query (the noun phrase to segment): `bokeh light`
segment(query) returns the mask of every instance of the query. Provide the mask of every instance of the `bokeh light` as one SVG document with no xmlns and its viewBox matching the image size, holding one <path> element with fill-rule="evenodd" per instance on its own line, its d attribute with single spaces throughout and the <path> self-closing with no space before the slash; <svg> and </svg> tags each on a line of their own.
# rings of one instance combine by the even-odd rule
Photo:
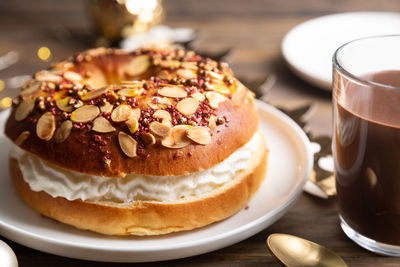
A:
<svg viewBox="0 0 400 267">
<path fill-rule="evenodd" d="M 0 103 L 1 107 L 2 108 L 4 109 L 10 107 L 12 104 L 12 99 L 9 97 L 3 97 L 5 98 L 1 99 Z"/>
<path fill-rule="evenodd" d="M 147 23 L 151 22 L 153 19 L 153 10 L 145 10 L 141 12 L 140 12 L 138 16 L 139 16 L 139 18 L 142 22 Z"/>
<path fill-rule="evenodd" d="M 47 61 L 51 56 L 51 50 L 47 47 L 43 46 L 38 49 L 37 54 L 40 59 L 44 61 Z"/>
<path fill-rule="evenodd" d="M 125 4 L 128 11 L 132 14 L 138 15 L 139 14 L 144 11 L 150 11 L 152 12 L 157 6 L 157 0 L 127 0 Z"/>
</svg>

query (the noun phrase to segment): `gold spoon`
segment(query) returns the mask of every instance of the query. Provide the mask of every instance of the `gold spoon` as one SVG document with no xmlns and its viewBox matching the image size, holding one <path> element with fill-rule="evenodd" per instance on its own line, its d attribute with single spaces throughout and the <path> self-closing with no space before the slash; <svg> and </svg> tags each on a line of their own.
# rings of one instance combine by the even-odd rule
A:
<svg viewBox="0 0 400 267">
<path fill-rule="evenodd" d="M 14 252 L 4 241 L 0 240 L 0 265 L 6 267 L 18 267 L 18 262 L 16 256 Z"/>
<path fill-rule="evenodd" d="M 315 243 L 298 237 L 286 234 L 271 234 L 267 239 L 266 243 L 271 252 L 284 264 L 289 267 L 315 266 L 328 267 L 342 267 L 348 266 L 341 257 L 331 250 Z"/>
</svg>

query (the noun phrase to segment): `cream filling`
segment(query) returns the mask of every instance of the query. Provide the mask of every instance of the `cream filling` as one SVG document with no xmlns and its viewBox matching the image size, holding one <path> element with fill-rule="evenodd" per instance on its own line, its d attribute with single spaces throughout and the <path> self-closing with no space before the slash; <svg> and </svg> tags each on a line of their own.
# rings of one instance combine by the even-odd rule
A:
<svg viewBox="0 0 400 267">
<path fill-rule="evenodd" d="M 210 192 L 233 180 L 238 173 L 243 171 L 249 166 L 253 152 L 259 149 L 258 145 L 262 141 L 261 133 L 256 132 L 250 141 L 230 155 L 227 159 L 209 169 L 185 175 L 171 176 L 149 176 L 132 173 L 127 175 L 123 178 L 113 178 L 97 176 L 64 169 L 48 163 L 42 160 L 36 156 L 23 150 L 17 146 L 13 145 L 10 152 L 11 157 L 17 159 L 24 179 L 30 186 L 33 191 L 44 191 L 53 197 L 63 197 L 69 200 L 73 200 L 80 199 L 86 201 L 121 203 L 125 204 L 140 200 L 164 202 L 170 202 L 191 199 Z"/>
</svg>

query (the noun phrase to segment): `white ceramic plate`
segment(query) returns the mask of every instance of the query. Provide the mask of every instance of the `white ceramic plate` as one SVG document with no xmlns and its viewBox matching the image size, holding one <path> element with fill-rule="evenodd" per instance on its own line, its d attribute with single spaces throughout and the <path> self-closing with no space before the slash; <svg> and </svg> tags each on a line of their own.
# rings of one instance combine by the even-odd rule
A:
<svg viewBox="0 0 400 267">
<path fill-rule="evenodd" d="M 248 204 L 248 208 L 242 210 L 228 219 L 197 230 L 156 237 L 110 237 L 86 231 L 79 230 L 47 218 L 40 215 L 23 203 L 17 196 L 12 187 L 7 171 L 9 142 L 3 135 L 3 124 L 9 112 L 0 113 L 0 139 L 0 167 L 3 171 L 0 181 L 0 234 L 16 242 L 35 249 L 58 255 L 75 258 L 100 261 L 127 262 L 133 262 L 156 261 L 174 259 L 196 255 L 219 249 L 241 241 L 255 234 L 269 226 L 286 213 L 300 195 L 312 167 L 312 155 L 308 139 L 301 129 L 288 117 L 276 109 L 258 100 L 259 111 L 261 122 L 260 126 L 266 138 L 270 152 L 266 179 L 259 190 Z"/>
<path fill-rule="evenodd" d="M 331 90 L 332 70 L 332 57 L 335 50 L 343 44 L 355 39 L 369 36 L 393 34 L 400 34 L 400 13 L 378 12 L 353 12 L 330 15 L 313 19 L 300 24 L 293 28 L 284 38 L 282 44 L 282 53 L 290 68 L 298 75 L 305 80 L 319 87 L 327 90 Z"/>
</svg>

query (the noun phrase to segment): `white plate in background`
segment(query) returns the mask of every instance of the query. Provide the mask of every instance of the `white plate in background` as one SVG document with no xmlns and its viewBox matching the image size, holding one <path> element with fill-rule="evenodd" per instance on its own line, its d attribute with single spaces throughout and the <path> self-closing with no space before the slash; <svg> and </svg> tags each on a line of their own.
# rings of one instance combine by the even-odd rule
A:
<svg viewBox="0 0 400 267">
<path fill-rule="evenodd" d="M 0 144 L 2 148 L 0 154 L 0 167 L 3 171 L 0 180 L 0 234 L 9 239 L 26 246 L 49 253 L 67 257 L 89 260 L 117 262 L 134 262 L 157 261 L 181 258 L 201 254 L 219 249 L 239 242 L 261 231 L 272 224 L 286 213 L 299 197 L 311 171 L 313 160 L 309 140 L 299 126 L 283 113 L 264 103 L 257 101 L 259 107 L 260 121 L 260 127 L 265 136 L 269 151 L 267 175 L 259 190 L 248 204 L 248 209 L 243 209 L 233 216 L 223 221 L 195 230 L 155 237 L 112 237 L 76 229 L 40 215 L 21 201 L 14 191 L 7 171 L 8 167 L 8 151 L 10 144 L 7 138 L 3 135 L 4 124 L 9 112 L 0 112 Z"/>
<path fill-rule="evenodd" d="M 353 12 L 351 13 L 342 13 L 325 16 L 309 20 L 298 25 L 288 32 L 284 38 L 282 44 L 282 50 L 283 56 L 291 69 L 299 76 L 308 82 L 323 89 L 331 90 L 332 70 L 332 57 L 335 50 L 343 44 L 356 39 L 369 36 L 395 34 L 400 34 L 400 13 L 384 12 Z"/>
</svg>

